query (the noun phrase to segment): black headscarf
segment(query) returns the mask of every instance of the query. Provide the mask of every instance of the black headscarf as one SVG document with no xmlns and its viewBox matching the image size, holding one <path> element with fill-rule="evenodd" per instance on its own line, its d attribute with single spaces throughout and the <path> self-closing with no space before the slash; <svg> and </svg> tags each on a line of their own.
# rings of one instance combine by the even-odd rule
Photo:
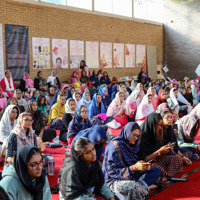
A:
<svg viewBox="0 0 200 200">
<path fill-rule="evenodd" d="M 83 71 L 86 65 L 85 61 L 83 60 L 80 61 L 84 64 L 81 66 L 80 64 L 80 69 L 82 69 L 82 71 Z"/>
<path fill-rule="evenodd" d="M 94 192 L 94 194 L 96 194 L 101 197 L 100 191 L 104 183 L 104 177 L 100 166 L 98 161 L 92 162 L 91 166 L 89 168 L 87 164 L 80 158 L 78 158 L 74 149 L 74 142 L 71 148 L 71 156 L 66 159 L 65 160 L 65 165 L 63 171 L 62 177 L 61 178 L 61 182 L 60 191 L 62 195 L 65 200 L 72 200 L 77 197 L 87 192 L 87 190 L 91 187 L 95 187 Z"/>
<path fill-rule="evenodd" d="M 162 120 L 162 118 L 160 114 L 156 113 L 151 113 L 151 114 L 147 116 L 147 117 L 141 126 L 141 131 L 139 139 L 139 152 L 138 154 L 140 159 L 145 159 L 146 157 L 154 152 L 159 149 L 162 145 L 162 140 L 160 143 L 156 138 L 156 127 L 160 120 Z"/>
<path fill-rule="evenodd" d="M 31 179 L 28 174 L 27 166 L 28 160 L 29 162 L 30 152 L 33 149 L 39 150 L 37 148 L 29 145 L 25 145 L 27 146 L 24 146 L 18 150 L 14 157 L 14 167 L 17 174 L 21 182 L 25 188 L 29 193 L 34 196 L 34 200 L 42 200 L 43 198 L 43 188 L 45 184 L 45 178 L 46 174 L 44 170 L 42 170 L 42 173 L 40 177 L 36 178 L 36 183 L 34 186 Z"/>
</svg>

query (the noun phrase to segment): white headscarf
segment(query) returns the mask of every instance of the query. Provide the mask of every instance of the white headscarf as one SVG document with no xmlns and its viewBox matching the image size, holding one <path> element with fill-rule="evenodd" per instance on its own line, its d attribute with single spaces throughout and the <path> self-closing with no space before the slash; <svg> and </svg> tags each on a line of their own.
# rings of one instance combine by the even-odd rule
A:
<svg viewBox="0 0 200 200">
<path fill-rule="evenodd" d="M 149 87 L 148 91 L 147 89 L 147 94 L 151 94 L 152 96 L 152 103 L 154 101 L 157 96 L 155 93 L 153 96 L 152 91 L 152 89 L 155 89 L 153 87 Z"/>
<path fill-rule="evenodd" d="M 19 106 L 23 106 L 26 111 L 27 107 L 27 103 L 28 104 L 26 100 L 25 99 L 21 97 L 22 98 L 18 100 L 16 96 L 17 91 L 21 91 L 22 90 L 17 90 L 19 89 L 15 90 L 14 94 L 14 98 L 15 97 L 17 101 Z"/>
<path fill-rule="evenodd" d="M 154 109 L 152 103 L 149 104 L 148 101 L 148 96 L 151 94 L 146 94 L 143 99 L 137 110 L 136 117 L 137 120 L 141 119 L 145 117 L 146 117 L 153 112 L 154 112 Z"/>
<path fill-rule="evenodd" d="M 174 89 L 173 87 L 170 91 L 170 97 L 174 104 L 174 105 L 178 105 L 175 109 L 175 112 L 178 113 L 179 113 L 179 107 L 178 101 L 186 105 L 189 105 L 187 109 L 187 110 L 189 114 L 192 110 L 192 108 L 190 104 L 183 96 L 179 91 L 178 93 L 178 97 L 176 98 L 174 94 L 175 87 Z"/>
<path fill-rule="evenodd" d="M 54 85 L 55 83 L 55 79 L 57 78 L 53 76 L 53 74 L 55 70 L 54 69 L 51 73 L 51 76 L 48 77 L 47 82 L 47 83 L 51 82 L 51 85 Z"/>
<path fill-rule="evenodd" d="M 8 80 L 6 76 L 4 77 L 4 80 L 5 80 L 6 90 L 10 91 L 15 90 L 14 85 L 13 85 L 13 79 L 12 79 L 12 75 L 11 72 L 8 70 L 5 71 L 5 75 L 7 72 L 10 72 L 10 86 L 9 86 Z M 11 87 L 10 87 L 11 86 Z"/>
<path fill-rule="evenodd" d="M 13 108 L 17 108 L 18 109 L 18 113 L 19 115 L 19 110 L 17 106 L 15 105 L 9 105 L 5 110 L 5 111 L 0 122 L 0 141 L 3 142 L 5 141 L 10 134 L 12 130 L 15 126 L 17 122 L 17 119 L 14 120 L 14 122 L 13 127 L 11 124 L 10 115 L 13 109 Z"/>
<path fill-rule="evenodd" d="M 72 98 L 70 98 L 66 101 L 65 106 L 65 112 L 67 113 L 74 114 L 75 112 L 76 111 L 72 111 L 69 106 L 70 99 L 71 100 L 75 100 Z M 76 101 L 75 102 L 76 104 Z"/>
<path fill-rule="evenodd" d="M 130 89 L 133 91 L 135 89 L 136 85 L 135 84 L 135 80 L 132 80 Z"/>
<path fill-rule="evenodd" d="M 127 99 L 129 95 L 128 91 L 126 91 L 124 92 L 122 88 L 121 89 L 121 85 L 119 88 L 119 92 L 123 92 L 125 96 L 124 97 L 125 101 Z M 122 86 L 123 86 L 123 85 L 122 84 Z M 125 87 L 126 87 L 126 86 L 125 85 Z"/>
<path fill-rule="evenodd" d="M 139 97 L 140 101 L 140 103 L 145 95 L 144 91 L 140 91 L 140 89 L 141 83 L 138 83 L 135 89 L 136 91 L 137 89 L 140 93 L 140 99 Z"/>
<path fill-rule="evenodd" d="M 76 97 L 76 93 L 77 94 L 81 95 L 80 94 L 79 92 L 74 92 L 73 96 L 71 97 L 75 100 L 77 107 L 79 107 L 81 103 L 81 99 L 78 101 L 77 102 L 75 95 Z"/>
<path fill-rule="evenodd" d="M 138 107 L 140 103 L 139 97 L 137 100 L 138 94 L 139 96 L 140 91 L 136 90 L 134 90 L 127 99 L 126 102 L 128 105 L 133 104 L 131 103 L 136 103 L 137 105 Z"/>
</svg>

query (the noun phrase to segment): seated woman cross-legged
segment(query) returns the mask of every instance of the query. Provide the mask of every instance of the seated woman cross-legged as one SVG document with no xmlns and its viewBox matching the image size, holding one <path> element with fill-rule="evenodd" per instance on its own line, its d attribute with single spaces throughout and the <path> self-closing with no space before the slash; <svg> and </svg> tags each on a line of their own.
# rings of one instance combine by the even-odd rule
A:
<svg viewBox="0 0 200 200">
<path fill-rule="evenodd" d="M 173 151 L 173 147 L 169 146 L 171 144 L 163 145 L 163 121 L 161 115 L 156 113 L 153 113 L 148 116 L 147 117 L 141 126 L 141 132 L 139 140 L 139 150 L 138 154 L 139 158 L 147 162 L 151 160 L 155 160 L 151 164 L 152 167 L 155 167 L 160 169 L 162 173 L 162 175 L 159 181 L 160 185 L 166 182 L 168 178 L 173 176 L 177 174 L 178 173 L 182 172 L 183 163 L 183 159 L 176 155 L 167 154 L 172 151 Z"/>
<path fill-rule="evenodd" d="M 66 100 L 64 95 L 59 95 L 57 98 L 57 103 L 55 103 L 52 107 L 50 111 L 48 123 L 49 127 L 52 128 L 59 130 L 61 130 L 63 126 L 63 122 L 62 119 L 63 115 L 65 112 L 65 104 Z"/>
<path fill-rule="evenodd" d="M 42 156 L 39 150 L 35 146 L 27 145 L 20 148 L 17 152 L 14 157 L 14 163 L 5 169 L 3 170 L 2 177 L 3 177 L 0 182 L 0 186 L 4 189 L 8 196 L 10 200 L 52 200 L 50 189 L 47 177 L 44 169 L 43 168 L 43 163 Z"/>
<path fill-rule="evenodd" d="M 142 160 L 138 161 L 138 155 L 137 157 L 138 149 L 138 140 L 140 133 L 140 128 L 138 124 L 133 122 L 129 122 L 121 131 L 120 135 L 111 140 L 109 144 L 106 147 L 104 156 L 103 167 L 103 171 L 107 185 L 109 185 L 112 191 L 124 195 L 126 200 L 139 199 L 145 199 L 145 197 L 149 191 L 148 185 L 152 187 L 159 178 L 161 174 L 160 169 L 156 168 L 151 168 L 151 164 L 143 161 Z"/>
<path fill-rule="evenodd" d="M 61 178 L 61 182 L 59 196 L 60 200 L 68 199 L 81 200 L 93 200 L 97 199 L 108 200 L 115 200 L 114 195 L 105 183 L 103 174 L 99 163 L 96 158 L 96 154 L 95 147 L 89 139 L 81 137 L 74 141 L 71 150 L 71 156 L 66 158 L 64 167 L 63 168 L 63 172 Z"/>
<path fill-rule="evenodd" d="M 20 113 L 17 124 L 13 130 L 12 130 L 8 140 L 8 143 L 6 151 L 6 162 L 9 163 L 13 163 L 13 160 L 14 156 L 18 150 L 22 147 L 26 145 L 31 145 L 37 147 L 37 142 L 35 134 L 33 132 L 32 128 L 33 118 L 31 114 L 29 113 L 25 113 L 25 112 L 21 114 Z"/>
</svg>

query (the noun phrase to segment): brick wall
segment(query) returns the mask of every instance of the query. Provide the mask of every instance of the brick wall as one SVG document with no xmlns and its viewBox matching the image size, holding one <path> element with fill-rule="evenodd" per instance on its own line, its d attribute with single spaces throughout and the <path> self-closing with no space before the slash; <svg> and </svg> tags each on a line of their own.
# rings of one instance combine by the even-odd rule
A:
<svg viewBox="0 0 200 200">
<path fill-rule="evenodd" d="M 11 0 L 0 0 L 0 21 L 3 25 L 4 53 L 5 56 L 5 30 L 4 24 L 11 24 L 27 26 L 29 27 L 29 38 L 30 68 L 31 78 L 36 77 L 37 70 L 33 70 L 32 59 L 32 37 L 44 37 L 52 39 L 54 38 L 63 39 L 106 42 L 119 43 L 127 43 L 151 45 L 157 47 L 157 64 L 161 64 L 163 60 L 163 26 L 151 25 L 124 19 L 117 18 L 93 14 L 75 11 L 67 9 L 63 9 L 46 6 L 34 5 L 26 3 L 14 2 Z M 120 77 L 130 75 L 137 75 L 141 68 L 130 69 L 123 68 L 119 69 L 105 69 L 112 76 Z M 57 71 L 61 81 L 68 80 L 72 72 L 72 69 L 61 69 Z M 47 70 L 43 70 L 44 77 L 47 78 L 51 73 L 52 69 Z M 6 61 L 4 61 L 5 65 L 6 67 Z"/>
</svg>

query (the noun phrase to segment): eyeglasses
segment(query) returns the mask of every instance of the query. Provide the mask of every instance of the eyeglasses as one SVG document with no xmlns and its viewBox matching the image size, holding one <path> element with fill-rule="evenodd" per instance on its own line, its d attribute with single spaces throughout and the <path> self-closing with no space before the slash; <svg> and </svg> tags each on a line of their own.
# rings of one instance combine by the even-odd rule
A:
<svg viewBox="0 0 200 200">
<path fill-rule="evenodd" d="M 88 113 L 88 110 L 84 110 L 82 111 L 80 112 L 82 113 Z"/>
<path fill-rule="evenodd" d="M 119 97 L 124 97 L 124 95 L 119 95 Z"/>
<path fill-rule="evenodd" d="M 165 117 L 164 119 L 171 120 L 169 119 L 173 119 L 173 117 Z"/>
<path fill-rule="evenodd" d="M 35 162 L 28 165 L 26 166 L 31 166 L 33 168 L 31 169 L 35 169 L 33 170 L 40 168 L 38 167 L 43 167 L 43 163 L 44 164 L 42 159 L 39 163 Z"/>
<path fill-rule="evenodd" d="M 127 87 L 122 87 L 120 88 L 125 89 Z"/>
<path fill-rule="evenodd" d="M 23 94 L 21 92 L 19 93 L 15 93 L 18 94 Z"/>
<path fill-rule="evenodd" d="M 26 118 L 22 119 L 26 122 L 30 122 L 33 123 L 34 121 Z"/>
<path fill-rule="evenodd" d="M 131 135 L 134 139 L 138 139 L 140 137 L 136 134 L 131 134 Z"/>
</svg>

